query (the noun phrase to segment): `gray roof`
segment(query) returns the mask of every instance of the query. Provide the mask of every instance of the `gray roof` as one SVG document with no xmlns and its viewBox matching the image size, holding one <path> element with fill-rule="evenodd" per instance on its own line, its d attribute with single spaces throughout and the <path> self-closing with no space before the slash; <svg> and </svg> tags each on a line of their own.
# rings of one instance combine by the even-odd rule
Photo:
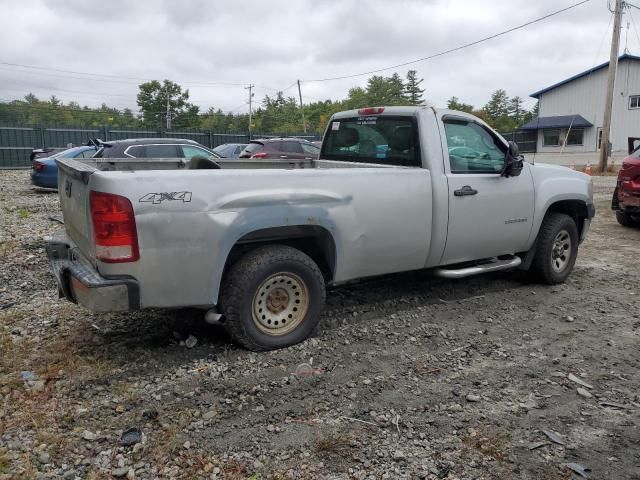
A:
<svg viewBox="0 0 640 480">
<path fill-rule="evenodd" d="M 533 120 L 522 126 L 519 130 L 532 130 L 556 128 L 580 128 L 593 126 L 594 125 L 580 115 L 566 115 L 562 116 L 540 117 Z"/>
<path fill-rule="evenodd" d="M 531 94 L 530 96 L 537 99 L 543 94 L 549 91 L 566 84 L 583 77 L 602 69 L 609 67 L 609 62 L 607 62 L 602 64 L 585 71 L 541 90 Z M 619 63 L 626 60 L 631 61 L 640 61 L 640 57 L 628 54 L 625 53 L 619 57 L 618 61 Z"/>
</svg>

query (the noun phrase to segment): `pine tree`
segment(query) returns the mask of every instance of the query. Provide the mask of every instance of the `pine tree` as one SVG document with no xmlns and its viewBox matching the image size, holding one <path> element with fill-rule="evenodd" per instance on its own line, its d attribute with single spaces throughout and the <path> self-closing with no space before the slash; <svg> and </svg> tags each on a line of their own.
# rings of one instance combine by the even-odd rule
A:
<svg viewBox="0 0 640 480">
<path fill-rule="evenodd" d="M 471 113 L 474 109 L 473 105 L 463 103 L 459 101 L 458 97 L 454 96 L 447 101 L 447 108 L 451 110 L 455 110 L 464 112 Z"/>
<path fill-rule="evenodd" d="M 406 77 L 407 81 L 404 87 L 405 98 L 406 98 L 410 105 L 421 105 L 424 101 L 422 97 L 424 89 L 420 88 L 420 84 L 425 80 L 423 79 L 417 79 L 417 72 L 414 70 L 409 70 Z"/>
</svg>

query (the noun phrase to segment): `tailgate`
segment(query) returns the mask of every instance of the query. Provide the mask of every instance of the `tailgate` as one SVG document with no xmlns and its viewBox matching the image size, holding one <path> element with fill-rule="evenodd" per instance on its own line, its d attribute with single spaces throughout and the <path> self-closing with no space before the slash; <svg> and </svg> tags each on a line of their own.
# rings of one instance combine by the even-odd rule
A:
<svg viewBox="0 0 640 480">
<path fill-rule="evenodd" d="M 65 229 L 69 237 L 86 257 L 93 259 L 94 255 L 89 206 L 89 190 L 88 185 L 90 175 L 97 170 L 93 167 L 72 159 L 57 159 L 58 169 L 58 188 Z"/>
</svg>

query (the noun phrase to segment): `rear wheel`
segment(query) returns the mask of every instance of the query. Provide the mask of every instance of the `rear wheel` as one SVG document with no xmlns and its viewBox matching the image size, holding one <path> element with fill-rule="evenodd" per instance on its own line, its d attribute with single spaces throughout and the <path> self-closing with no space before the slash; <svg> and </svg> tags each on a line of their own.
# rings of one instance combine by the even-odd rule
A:
<svg viewBox="0 0 640 480">
<path fill-rule="evenodd" d="M 616 219 L 620 225 L 627 227 L 631 227 L 639 225 L 638 224 L 633 217 L 629 214 L 621 210 L 617 210 L 615 213 L 616 217 Z"/>
<path fill-rule="evenodd" d="M 309 337 L 317 325 L 325 299 L 324 279 L 316 263 L 304 253 L 291 247 L 280 245 L 271 245 L 257 248 L 246 254 L 230 268 L 223 281 L 221 296 L 221 305 L 225 318 L 225 326 L 234 340 L 245 348 L 255 351 L 269 350 L 290 346 L 302 341 Z"/>
<path fill-rule="evenodd" d="M 552 212 L 547 214 L 540 229 L 536 246 L 536 252 L 532 267 L 545 283 L 552 284 L 563 283 L 572 271 L 577 255 L 579 240 L 577 228 L 574 220 L 566 214 Z"/>
</svg>

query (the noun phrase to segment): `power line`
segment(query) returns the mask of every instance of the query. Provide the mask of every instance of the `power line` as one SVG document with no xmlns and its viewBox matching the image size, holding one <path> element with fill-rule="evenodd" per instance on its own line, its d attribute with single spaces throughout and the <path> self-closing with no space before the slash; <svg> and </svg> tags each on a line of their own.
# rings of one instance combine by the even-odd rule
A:
<svg viewBox="0 0 640 480">
<path fill-rule="evenodd" d="M 18 110 L 24 110 L 28 109 L 35 110 L 45 110 L 50 113 L 63 112 L 70 112 L 76 114 L 123 114 L 125 110 L 134 115 L 143 115 L 145 112 L 139 110 L 134 110 L 126 107 L 122 108 L 110 107 L 103 109 L 100 107 L 71 107 L 67 105 L 41 104 L 36 105 L 27 103 L 21 100 L 13 100 L 0 98 L 0 107 L 4 106 Z M 226 111 L 214 112 L 199 112 L 197 116 L 225 116 L 230 114 L 235 115 L 246 115 L 246 113 L 234 111 L 245 105 L 243 104 Z M 154 111 L 146 112 L 148 114 L 166 114 L 166 111 Z"/>
<path fill-rule="evenodd" d="M 320 82 L 337 80 L 353 78 L 381 72 L 413 64 L 449 54 L 499 37 L 539 22 L 582 5 L 587 3 L 591 0 L 583 0 L 565 8 L 555 11 L 543 16 L 503 31 L 481 39 L 465 44 L 434 54 L 414 60 L 365 72 L 354 74 L 317 79 L 301 80 L 304 82 Z"/>
<path fill-rule="evenodd" d="M 150 78 L 103 74 L 95 73 L 60 69 L 48 67 L 43 67 L 31 65 L 13 63 L 9 62 L 0 62 L 0 65 L 11 67 L 16 67 L 51 72 L 66 73 L 76 75 L 81 75 L 91 77 L 107 78 L 120 80 L 147 81 L 154 80 Z M 189 84 L 207 86 L 231 86 L 242 87 L 248 84 L 245 82 L 216 82 L 188 81 L 178 81 L 183 84 Z M 86 80 L 91 80 L 91 78 L 82 78 Z"/>
</svg>

